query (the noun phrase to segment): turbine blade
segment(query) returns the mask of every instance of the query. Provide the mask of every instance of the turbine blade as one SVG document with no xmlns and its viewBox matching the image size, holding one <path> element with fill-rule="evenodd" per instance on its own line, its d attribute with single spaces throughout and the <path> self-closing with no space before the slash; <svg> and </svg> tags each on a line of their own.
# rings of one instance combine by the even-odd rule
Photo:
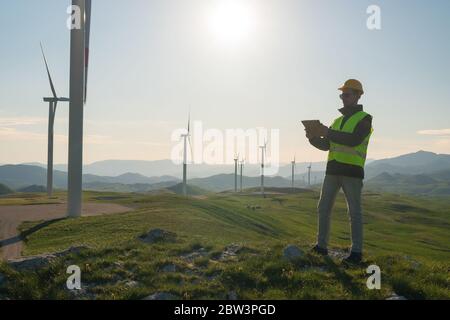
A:
<svg viewBox="0 0 450 320">
<path fill-rule="evenodd" d="M 190 116 L 191 118 L 190 112 L 190 108 L 189 110 L 188 119 L 188 123 L 187 127 L 188 135 L 190 132 Z"/>
<path fill-rule="evenodd" d="M 52 93 L 53 93 L 53 96 L 56 100 L 57 96 L 56 91 L 54 87 L 54 86 L 49 69 L 47 61 L 43 48 L 42 43 L 40 43 L 41 50 L 45 64 L 48 77 Z"/>
<path fill-rule="evenodd" d="M 92 1 L 90 0 L 85 0 L 85 46 L 84 44 L 85 50 L 85 65 L 84 86 L 84 103 L 86 103 L 87 97 L 87 89 L 88 77 L 89 55 L 90 34 L 91 18 L 91 13 Z"/>
<path fill-rule="evenodd" d="M 193 159 L 193 152 L 191 140 L 189 135 L 188 137 L 188 143 L 190 148 L 191 156 L 191 162 Z"/>
</svg>

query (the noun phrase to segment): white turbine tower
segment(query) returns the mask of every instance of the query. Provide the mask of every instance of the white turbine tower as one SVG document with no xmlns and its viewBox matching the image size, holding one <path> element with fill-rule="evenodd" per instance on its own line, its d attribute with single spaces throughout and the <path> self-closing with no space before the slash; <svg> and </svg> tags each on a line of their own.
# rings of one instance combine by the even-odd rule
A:
<svg viewBox="0 0 450 320">
<path fill-rule="evenodd" d="M 83 156 L 83 111 L 86 100 L 89 46 L 91 13 L 91 0 L 72 0 L 72 22 L 77 22 L 71 28 L 70 53 L 70 99 L 69 122 L 69 141 L 68 164 L 68 215 L 71 217 L 77 217 L 81 216 L 82 202 L 82 178 Z"/>
<path fill-rule="evenodd" d="M 296 186 L 294 186 L 295 172 L 296 162 L 296 158 L 294 155 L 294 159 L 291 163 L 292 167 L 292 188 L 294 191 L 294 187 Z"/>
<path fill-rule="evenodd" d="M 187 196 L 187 147 L 188 141 L 191 151 L 191 157 L 192 155 L 192 147 L 190 137 L 190 113 L 189 113 L 187 129 L 187 131 L 185 134 L 181 134 L 181 138 L 185 139 L 184 140 L 183 164 L 183 180 L 182 189 L 183 195 Z"/>
<path fill-rule="evenodd" d="M 308 171 L 308 185 L 310 188 L 311 184 L 311 173 L 312 163 L 309 163 L 311 164 L 307 167 Z"/>
<path fill-rule="evenodd" d="M 264 173 L 265 157 L 267 145 L 267 142 L 265 141 L 264 145 L 259 147 L 261 150 L 261 193 L 263 197 L 265 197 L 264 184 Z"/>
<path fill-rule="evenodd" d="M 240 191 L 242 194 L 243 186 L 243 169 L 245 162 L 245 158 L 240 161 Z"/>
<path fill-rule="evenodd" d="M 48 148 L 47 171 L 47 193 L 48 197 L 51 197 L 53 192 L 53 154 L 54 132 L 54 120 L 58 102 L 67 102 L 70 100 L 68 98 L 58 97 L 55 89 L 49 69 L 46 57 L 43 48 L 41 43 L 40 45 L 42 54 L 44 61 L 49 82 L 53 97 L 44 97 L 43 100 L 49 103 L 49 109 L 48 132 Z"/>
<path fill-rule="evenodd" d="M 237 180 L 238 170 L 239 154 L 236 157 L 235 155 L 234 162 L 235 166 L 234 177 L 234 191 L 236 194 L 237 190 Z"/>
</svg>

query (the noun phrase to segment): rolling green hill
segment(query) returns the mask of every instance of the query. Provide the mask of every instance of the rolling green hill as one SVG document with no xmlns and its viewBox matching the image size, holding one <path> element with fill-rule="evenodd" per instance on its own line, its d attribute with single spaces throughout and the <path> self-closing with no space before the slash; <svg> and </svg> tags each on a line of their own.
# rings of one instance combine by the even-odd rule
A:
<svg viewBox="0 0 450 320">
<path fill-rule="evenodd" d="M 6 186 L 2 184 L 0 184 L 0 195 L 4 195 L 8 194 L 13 193 L 13 190 L 12 190 Z"/>
<path fill-rule="evenodd" d="M 408 175 L 396 173 L 392 174 L 385 172 L 375 177 L 365 181 L 365 188 L 371 190 L 398 193 L 417 195 L 448 196 L 450 195 L 450 170 L 445 170 L 427 174 L 420 174 Z"/>
<path fill-rule="evenodd" d="M 450 202 L 448 198 L 425 198 L 373 193 L 364 195 L 366 266 L 345 267 L 340 261 L 349 243 L 349 229 L 345 203 L 341 193 L 338 198 L 333 217 L 331 244 L 332 258 L 324 258 L 308 252 L 315 239 L 318 192 L 272 195 L 265 198 L 249 195 L 212 194 L 198 198 L 187 198 L 173 194 L 146 195 L 89 192 L 85 194 L 85 201 L 115 202 L 136 208 L 133 212 L 122 214 L 55 221 L 51 224 L 27 223 L 20 227 L 26 240 L 25 255 L 32 255 L 63 250 L 72 246 L 83 245 L 88 247 L 79 253 L 61 257 L 49 265 L 38 270 L 16 272 L 6 264 L 0 265 L 0 271 L 9 280 L 0 292 L 0 296 L 13 298 L 86 299 L 139 299 L 157 292 L 165 292 L 181 299 L 223 299 L 232 293 L 243 299 L 267 298 L 282 299 L 385 299 L 394 292 L 409 299 L 450 299 L 449 284 Z M 77 264 L 82 269 L 84 290 L 76 296 L 64 289 L 66 267 L 71 264 Z M 377 264 L 383 270 L 382 290 L 370 291 L 365 286 L 367 278 L 365 269 L 368 264 Z M 151 244 L 142 242 L 138 237 L 156 227 L 175 234 L 175 240 Z M 292 262 L 283 259 L 283 248 L 288 244 L 296 244 L 306 254 Z"/>
</svg>

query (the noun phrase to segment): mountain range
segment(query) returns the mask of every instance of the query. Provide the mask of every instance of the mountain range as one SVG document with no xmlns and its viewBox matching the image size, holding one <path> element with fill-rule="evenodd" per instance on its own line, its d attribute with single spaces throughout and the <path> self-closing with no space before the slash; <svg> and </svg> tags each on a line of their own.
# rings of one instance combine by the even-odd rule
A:
<svg viewBox="0 0 450 320">
<path fill-rule="evenodd" d="M 391 158 L 371 161 L 366 165 L 366 174 L 365 187 L 375 190 L 404 193 L 442 195 L 450 194 L 450 155 L 421 151 Z M 175 186 L 180 182 L 179 175 L 182 166 L 173 164 L 170 160 L 148 161 L 108 160 L 86 165 L 83 177 L 83 188 L 87 190 L 127 192 L 148 192 L 161 189 L 165 189 Z M 188 165 L 189 185 L 213 192 L 218 192 L 234 189 L 234 165 Z M 36 163 L 30 163 L 19 165 L 6 165 L 0 166 L 0 183 L 11 189 L 17 190 L 31 186 L 44 186 L 46 182 L 46 170 L 43 164 Z M 279 175 L 265 177 L 265 185 L 269 187 L 291 187 L 291 164 L 280 167 Z M 249 165 L 244 168 L 243 188 L 251 188 L 260 186 L 259 165 Z M 312 163 L 311 184 L 321 183 L 325 174 L 326 162 Z M 63 165 L 56 165 L 60 170 L 54 170 L 54 188 L 65 189 L 67 184 L 67 174 Z M 298 163 L 296 167 L 295 186 L 300 187 L 307 185 L 306 175 L 308 163 Z"/>
</svg>

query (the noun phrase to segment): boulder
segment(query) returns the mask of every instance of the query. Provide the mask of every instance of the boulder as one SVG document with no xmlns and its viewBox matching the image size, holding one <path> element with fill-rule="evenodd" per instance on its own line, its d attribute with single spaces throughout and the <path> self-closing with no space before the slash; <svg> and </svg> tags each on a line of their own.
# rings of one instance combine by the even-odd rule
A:
<svg viewBox="0 0 450 320">
<path fill-rule="evenodd" d="M 385 300 L 408 300 L 405 297 L 397 295 L 394 291 L 394 293 L 392 293 L 392 295 Z"/>
<path fill-rule="evenodd" d="M 54 253 L 19 258 L 17 259 L 12 259 L 8 260 L 8 264 L 13 268 L 17 270 L 32 270 L 41 268 L 47 266 L 49 263 L 57 258 L 66 256 L 72 254 L 79 254 L 83 250 L 90 248 L 83 245 L 82 246 L 72 247 L 66 250 Z"/>
<path fill-rule="evenodd" d="M 166 231 L 162 229 L 153 229 L 151 230 L 145 234 L 141 235 L 139 238 L 140 240 L 146 243 L 151 243 L 149 244 L 160 242 L 172 242 L 176 239 L 176 234 Z"/>
<path fill-rule="evenodd" d="M 304 252 L 301 250 L 296 246 L 291 244 L 286 247 L 283 252 L 283 257 L 289 260 L 294 260 L 296 259 L 304 256 Z"/>
<path fill-rule="evenodd" d="M 177 300 L 178 298 L 174 295 L 170 293 L 164 292 L 157 292 L 144 298 L 141 300 Z"/>
</svg>

